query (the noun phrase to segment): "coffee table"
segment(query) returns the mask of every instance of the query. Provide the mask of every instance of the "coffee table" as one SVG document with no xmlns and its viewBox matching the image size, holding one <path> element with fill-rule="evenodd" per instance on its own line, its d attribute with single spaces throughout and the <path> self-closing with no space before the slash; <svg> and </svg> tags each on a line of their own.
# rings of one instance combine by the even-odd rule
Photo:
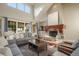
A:
<svg viewBox="0 0 79 59">
<path fill-rule="evenodd" d="M 33 41 L 29 41 L 28 44 L 28 48 L 36 52 L 39 57 L 39 53 L 45 50 L 46 49 L 47 51 L 47 46 L 44 46 L 47 44 L 42 43 L 38 43 Z"/>
</svg>

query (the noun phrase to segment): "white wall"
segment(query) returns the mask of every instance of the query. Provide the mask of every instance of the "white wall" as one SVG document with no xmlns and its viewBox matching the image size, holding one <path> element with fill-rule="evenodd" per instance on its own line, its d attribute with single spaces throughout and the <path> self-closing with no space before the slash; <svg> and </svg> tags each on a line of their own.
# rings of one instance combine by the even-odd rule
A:
<svg viewBox="0 0 79 59">
<path fill-rule="evenodd" d="M 58 23 L 58 11 L 57 11 L 55 12 L 54 12 L 48 15 L 48 25 L 57 25 Z"/>
<path fill-rule="evenodd" d="M 43 12 L 41 12 L 41 16 L 38 17 L 37 18 L 39 21 L 42 21 L 45 22 L 45 25 L 47 25 L 48 24 L 48 15 L 56 11 L 58 11 L 60 17 L 59 19 L 60 19 L 60 24 L 64 23 L 64 18 L 63 18 L 63 9 L 61 4 L 53 4 L 53 7 L 52 4 L 48 4 L 52 6 L 52 8 L 50 8 L 50 6 L 48 6 L 44 8 L 48 8 L 47 10 L 48 10 L 48 12 L 46 11 L 47 13 L 42 13 L 45 12 L 45 9 L 43 10 Z M 55 20 L 51 20 L 55 22 Z M 50 20 L 49 23 L 51 22 Z M 48 7 L 49 7 L 49 8 Z M 49 10 L 48 9 L 49 9 Z"/>
<path fill-rule="evenodd" d="M 58 19 L 61 21 L 58 23 L 63 24 L 64 23 L 63 12 L 62 4 L 58 4 L 60 3 L 56 4 L 53 4 L 52 8 L 49 10 L 48 15 L 57 11 L 59 14 Z M 54 19 L 53 21 L 55 21 Z"/>
<path fill-rule="evenodd" d="M 71 39 L 69 40 L 75 40 L 79 38 L 79 4 L 65 4 L 63 5 L 64 17 L 64 22 L 65 26 L 64 35 L 66 40 L 69 39 L 67 40 Z"/>
<path fill-rule="evenodd" d="M 60 18 L 59 16 L 60 22 L 60 23 L 64 23 L 65 24 L 64 33 L 64 39 L 67 40 L 73 40 L 71 41 L 78 39 L 79 37 L 79 4 L 55 4 L 50 11 L 49 14 L 55 11 L 59 11 L 59 14 Z"/>
<path fill-rule="evenodd" d="M 31 15 L 19 10 L 18 9 L 7 6 L 5 3 L 0 3 L 0 16 L 3 16 L 12 18 L 20 21 L 25 21 L 23 22 L 31 21 L 29 20 L 33 17 Z"/>
</svg>

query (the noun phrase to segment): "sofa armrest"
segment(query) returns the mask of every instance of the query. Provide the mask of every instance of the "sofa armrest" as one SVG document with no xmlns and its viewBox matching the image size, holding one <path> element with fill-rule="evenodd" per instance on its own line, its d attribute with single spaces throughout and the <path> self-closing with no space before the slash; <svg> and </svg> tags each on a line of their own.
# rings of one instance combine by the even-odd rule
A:
<svg viewBox="0 0 79 59">
<path fill-rule="evenodd" d="M 23 55 L 19 48 L 16 44 L 13 44 L 9 45 L 9 46 L 14 57 L 15 56 L 23 56 Z"/>
<path fill-rule="evenodd" d="M 12 53 L 9 47 L 0 47 L 0 53 L 5 56 L 12 56 Z"/>
</svg>

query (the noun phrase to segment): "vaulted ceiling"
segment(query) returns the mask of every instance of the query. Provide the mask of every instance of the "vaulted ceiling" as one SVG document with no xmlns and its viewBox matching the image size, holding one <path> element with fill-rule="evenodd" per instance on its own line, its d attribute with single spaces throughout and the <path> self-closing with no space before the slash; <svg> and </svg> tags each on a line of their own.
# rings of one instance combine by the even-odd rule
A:
<svg viewBox="0 0 79 59">
<path fill-rule="evenodd" d="M 53 4 L 54 3 L 24 3 L 27 5 L 33 10 L 31 15 L 30 13 L 29 16 L 29 17 L 33 23 L 36 23 L 38 21 L 46 21 L 47 19 L 47 14 L 49 13 L 47 13 L 50 9 Z M 36 14 L 37 14 L 37 15 L 36 16 Z"/>
<path fill-rule="evenodd" d="M 34 14 L 33 14 L 35 21 L 37 21 L 35 20 L 44 21 L 47 15 L 47 13 L 50 8 L 53 4 L 51 3 L 27 3 L 27 5 L 34 8 L 34 12 L 33 10 Z M 36 17 L 35 15 L 37 12 L 38 14 Z M 40 9 L 41 7 L 41 11 Z M 39 12 L 40 13 L 38 13 L 38 12 Z"/>
</svg>

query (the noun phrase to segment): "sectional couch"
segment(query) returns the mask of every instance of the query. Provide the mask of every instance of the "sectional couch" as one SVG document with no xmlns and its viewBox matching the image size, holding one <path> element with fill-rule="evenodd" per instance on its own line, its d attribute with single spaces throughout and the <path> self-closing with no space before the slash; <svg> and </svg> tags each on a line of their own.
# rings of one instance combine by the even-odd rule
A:
<svg viewBox="0 0 79 59">
<path fill-rule="evenodd" d="M 18 46 L 19 45 L 17 45 L 15 40 L 6 40 L 4 37 L 0 37 L 0 55 L 3 56 L 1 55 L 6 56 L 23 56 L 23 55 Z"/>
</svg>

